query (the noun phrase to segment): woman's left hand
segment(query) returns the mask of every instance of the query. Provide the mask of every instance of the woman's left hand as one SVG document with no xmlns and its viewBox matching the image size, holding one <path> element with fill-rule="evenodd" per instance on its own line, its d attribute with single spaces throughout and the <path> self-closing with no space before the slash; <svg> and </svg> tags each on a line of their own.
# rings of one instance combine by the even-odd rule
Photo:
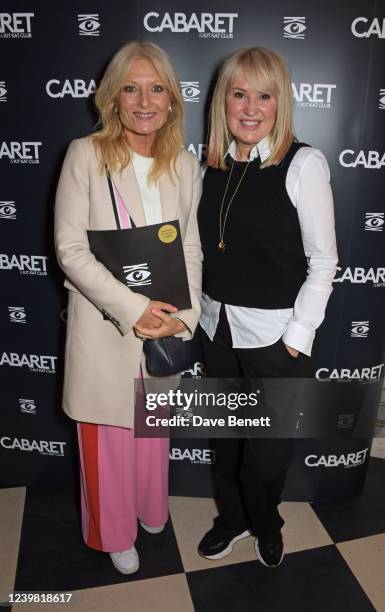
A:
<svg viewBox="0 0 385 612">
<path fill-rule="evenodd" d="M 161 320 L 161 325 L 157 328 L 148 328 L 138 325 L 134 328 L 137 336 L 142 339 L 156 339 L 164 337 L 173 336 L 187 328 L 185 324 L 179 319 L 171 317 L 163 311 L 154 308 L 150 311 Z"/>
<path fill-rule="evenodd" d="M 298 357 L 299 353 L 299 351 L 285 344 L 285 346 L 290 355 L 296 358 Z"/>
</svg>

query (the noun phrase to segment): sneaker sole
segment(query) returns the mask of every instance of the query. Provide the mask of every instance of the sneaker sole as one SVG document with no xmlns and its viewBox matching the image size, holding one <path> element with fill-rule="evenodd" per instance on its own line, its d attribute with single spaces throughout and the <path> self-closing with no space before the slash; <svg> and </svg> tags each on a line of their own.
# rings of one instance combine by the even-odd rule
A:
<svg viewBox="0 0 385 612">
<path fill-rule="evenodd" d="M 217 560 L 222 558 L 230 554 L 232 551 L 234 544 L 244 538 L 251 536 L 251 534 L 249 530 L 247 530 L 232 539 L 224 550 L 214 555 L 206 555 L 198 551 L 201 556 L 208 559 L 213 560 Z"/>
<path fill-rule="evenodd" d="M 135 567 L 130 569 L 126 569 L 121 567 L 118 565 L 112 560 L 112 563 L 115 569 L 121 573 L 125 575 L 132 574 L 138 571 L 139 569 L 139 564 Z"/>
<path fill-rule="evenodd" d="M 140 565 L 138 560 L 137 564 L 133 567 L 129 569 L 123 567 L 116 563 L 112 557 L 110 556 L 112 564 L 116 570 L 125 575 L 132 574 L 138 571 Z"/>
<path fill-rule="evenodd" d="M 265 566 L 271 568 L 273 568 L 277 567 L 281 564 L 284 557 L 284 550 L 278 563 L 271 565 L 269 565 L 265 562 L 260 553 L 257 541 L 256 539 L 255 549 L 257 557 L 258 560 Z"/>
<path fill-rule="evenodd" d="M 157 527 L 151 527 L 139 521 L 140 524 L 143 529 L 147 532 L 153 534 L 157 534 L 163 532 L 165 528 L 165 524 Z"/>
</svg>

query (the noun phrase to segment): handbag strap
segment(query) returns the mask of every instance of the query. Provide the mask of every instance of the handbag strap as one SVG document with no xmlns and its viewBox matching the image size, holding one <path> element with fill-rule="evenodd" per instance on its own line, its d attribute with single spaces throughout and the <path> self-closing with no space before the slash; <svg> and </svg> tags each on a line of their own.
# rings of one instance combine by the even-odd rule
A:
<svg viewBox="0 0 385 612">
<path fill-rule="evenodd" d="M 114 188 L 113 186 L 111 177 L 110 172 L 107 166 L 104 168 L 106 169 L 106 173 L 109 189 L 112 205 L 115 219 L 116 223 L 118 229 L 122 229 L 121 227 L 119 215 L 118 208 L 115 196 Z M 131 217 L 128 212 L 129 220 L 130 218 L 131 227 L 134 228 L 136 227 Z"/>
<path fill-rule="evenodd" d="M 122 229 L 121 227 L 118 209 L 113 185 L 109 169 L 106 164 L 105 168 L 109 189 L 114 215 L 116 223 L 117 229 Z M 136 227 L 131 217 L 128 212 L 129 220 L 130 218 L 131 227 Z M 104 320 L 109 320 L 109 317 L 104 313 L 102 313 Z"/>
</svg>

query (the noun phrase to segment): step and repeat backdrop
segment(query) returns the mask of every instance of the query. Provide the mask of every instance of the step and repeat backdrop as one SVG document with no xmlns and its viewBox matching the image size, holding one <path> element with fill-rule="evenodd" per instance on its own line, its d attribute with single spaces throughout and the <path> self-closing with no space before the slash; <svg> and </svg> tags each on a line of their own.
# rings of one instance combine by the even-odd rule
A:
<svg viewBox="0 0 385 612">
<path fill-rule="evenodd" d="M 55 7 L 38 0 L 27 0 L 21 3 L 2 3 L 0 15 L 0 290 L 0 371 L 1 397 L 0 452 L 2 485 L 38 484 L 42 486 L 75 479 L 77 459 L 74 424 L 60 412 L 67 293 L 63 288 L 63 276 L 56 263 L 52 236 L 54 195 L 61 164 L 69 142 L 92 131 L 97 119 L 93 105 L 93 93 L 108 61 L 122 44 L 137 39 L 153 41 L 163 47 L 175 62 L 180 78 L 186 113 L 186 148 L 203 160 L 205 153 L 205 120 L 215 76 L 224 58 L 239 47 L 259 45 L 274 48 L 286 58 L 291 70 L 295 112 L 295 125 L 298 139 L 321 149 L 329 160 L 335 204 L 339 265 L 326 318 L 318 333 L 315 379 L 340 381 L 351 396 L 350 408 L 336 413 L 336 438 L 327 440 L 298 440 L 295 461 L 291 469 L 286 490 L 286 498 L 335 498 L 358 490 L 363 481 L 372 439 L 353 438 L 355 419 L 361 407 L 363 394 L 348 391 L 359 380 L 380 392 L 384 370 L 385 325 L 384 320 L 385 271 L 384 243 L 385 93 L 385 14 L 383 4 L 374 0 L 346 0 L 340 3 L 278 0 L 274 3 L 220 0 L 189 3 L 156 0 L 140 3 L 124 0 L 72 0 Z M 211 495 L 210 465 L 215 460 L 208 440 L 175 440 L 171 449 L 172 493 L 191 495 Z M 201 376 L 202 364 L 197 363 L 185 376 Z"/>
</svg>

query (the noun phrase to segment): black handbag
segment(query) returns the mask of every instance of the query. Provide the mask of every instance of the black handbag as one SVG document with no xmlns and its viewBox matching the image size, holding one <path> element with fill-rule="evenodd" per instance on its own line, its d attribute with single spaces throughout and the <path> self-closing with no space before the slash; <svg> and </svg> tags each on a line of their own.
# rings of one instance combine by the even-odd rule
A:
<svg viewBox="0 0 385 612">
<path fill-rule="evenodd" d="M 148 339 L 143 341 L 143 351 L 145 356 L 147 372 L 152 376 L 167 376 L 176 374 L 184 371 L 190 368 L 194 363 L 202 361 L 202 350 L 199 338 L 198 330 L 197 329 L 191 340 L 185 340 L 171 336 L 158 339 Z M 112 183 L 110 173 L 106 170 L 110 194 L 115 217 L 118 229 L 120 229 L 119 215 Z M 130 216 L 131 227 L 135 229 L 135 225 Z"/>
<path fill-rule="evenodd" d="M 171 336 L 153 340 L 145 340 L 143 344 L 143 349 L 146 361 L 146 368 L 149 374 L 153 376 L 167 376 L 179 373 L 189 369 L 194 363 L 202 361 L 202 351 L 197 330 L 191 340 L 184 340 Z"/>
</svg>

